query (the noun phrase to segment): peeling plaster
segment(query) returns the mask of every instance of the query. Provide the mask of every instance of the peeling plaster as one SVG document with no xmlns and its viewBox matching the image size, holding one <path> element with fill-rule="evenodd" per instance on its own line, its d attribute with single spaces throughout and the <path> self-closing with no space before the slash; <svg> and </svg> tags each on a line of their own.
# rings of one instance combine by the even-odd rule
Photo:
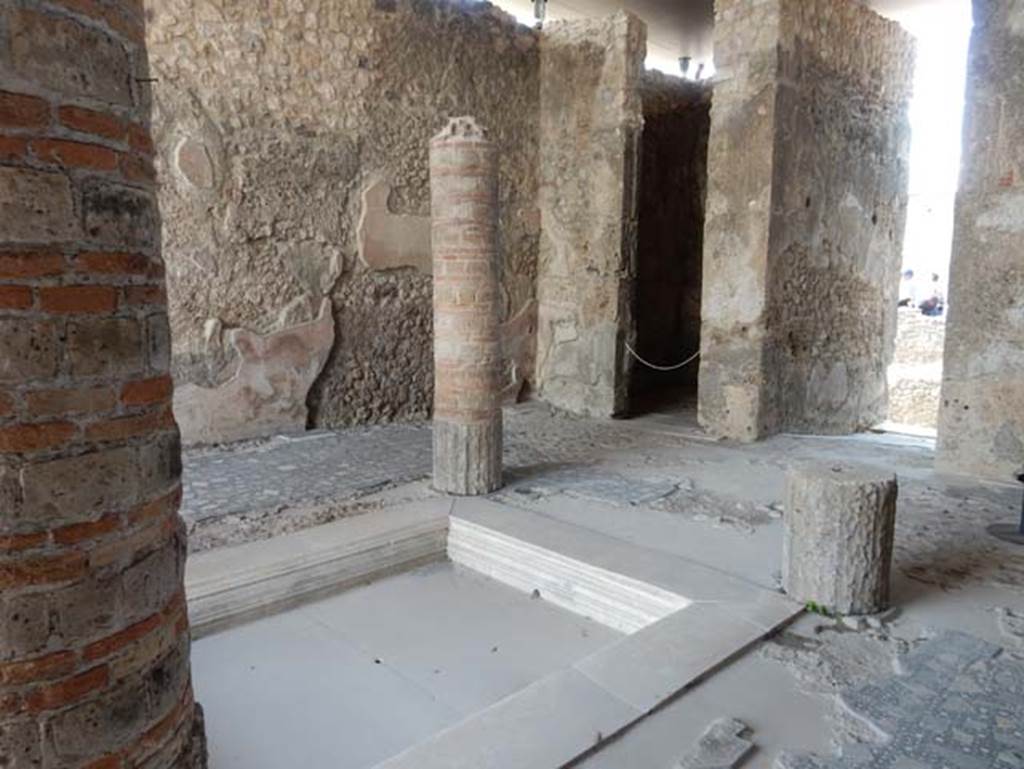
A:
<svg viewBox="0 0 1024 769">
<path fill-rule="evenodd" d="M 412 266 L 425 275 L 432 275 L 431 232 L 430 217 L 398 214 L 392 213 L 387 206 L 392 186 L 379 179 L 368 184 L 362 195 L 362 211 L 358 225 L 359 253 L 360 260 L 370 269 L 383 270 Z"/>
<path fill-rule="evenodd" d="M 323 299 L 316 320 L 261 336 L 244 328 L 228 331 L 228 343 L 238 354 L 237 368 L 233 376 L 221 386 L 212 389 L 189 383 L 175 389 L 174 410 L 185 444 L 239 440 L 279 433 L 305 431 L 308 413 L 306 399 L 311 386 L 324 367 L 335 337 L 330 299 Z"/>
</svg>

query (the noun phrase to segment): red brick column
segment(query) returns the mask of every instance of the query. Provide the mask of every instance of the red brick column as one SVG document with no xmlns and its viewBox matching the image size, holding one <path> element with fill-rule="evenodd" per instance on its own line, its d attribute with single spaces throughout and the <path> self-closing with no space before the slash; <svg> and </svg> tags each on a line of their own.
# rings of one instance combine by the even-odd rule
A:
<svg viewBox="0 0 1024 769">
<path fill-rule="evenodd" d="M 453 118 L 445 129 L 432 140 L 430 150 L 434 292 L 435 399 L 434 406 L 434 487 L 444 492 L 462 495 L 484 494 L 499 488 L 502 482 L 502 417 L 499 399 L 501 360 L 497 277 L 496 273 L 497 151 L 471 117 Z"/>
<path fill-rule="evenodd" d="M 169 340 L 148 118 L 149 96 L 142 0 L 6 0 L 0 7 L 0 766 L 107 769 L 193 767 L 204 764 L 201 723 L 190 685 L 188 622 L 183 589 L 186 538 L 177 511 L 180 498 L 180 444 L 170 405 Z"/>
</svg>

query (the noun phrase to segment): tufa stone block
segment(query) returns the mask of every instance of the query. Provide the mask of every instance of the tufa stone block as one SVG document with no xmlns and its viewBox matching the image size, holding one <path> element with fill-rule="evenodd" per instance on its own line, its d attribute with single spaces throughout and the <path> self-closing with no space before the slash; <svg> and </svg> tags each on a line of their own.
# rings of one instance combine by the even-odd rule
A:
<svg viewBox="0 0 1024 769">
<path fill-rule="evenodd" d="M 26 8 L 10 7 L 5 13 L 10 43 L 0 47 L 0 67 L 65 95 L 91 98 L 122 106 L 131 106 L 133 101 L 131 88 L 132 66 L 124 45 L 96 27 L 83 24 L 73 18 L 44 13 Z"/>
<path fill-rule="evenodd" d="M 59 173 L 38 171 L 24 168 L 2 167 L 0 171 L 0 242 L 58 242 L 74 238 L 80 233 L 75 216 L 71 185 L 67 177 Z"/>
<path fill-rule="evenodd" d="M 85 230 L 90 240 L 117 248 L 150 249 L 155 246 L 159 225 L 155 202 L 150 194 L 132 188 L 111 184 L 100 184 L 85 189 L 82 203 Z"/>
<path fill-rule="evenodd" d="M 58 352 L 59 352 L 55 325 L 46 321 L 34 321 L 15 319 L 0 319 L 0 383 L 17 383 L 36 379 L 52 377 L 56 373 Z"/>
<path fill-rule="evenodd" d="M 73 374 L 77 376 L 107 375 L 142 371 L 145 367 L 145 358 L 139 321 L 132 319 L 98 318 L 78 321 L 69 325 L 67 348 Z"/>
</svg>

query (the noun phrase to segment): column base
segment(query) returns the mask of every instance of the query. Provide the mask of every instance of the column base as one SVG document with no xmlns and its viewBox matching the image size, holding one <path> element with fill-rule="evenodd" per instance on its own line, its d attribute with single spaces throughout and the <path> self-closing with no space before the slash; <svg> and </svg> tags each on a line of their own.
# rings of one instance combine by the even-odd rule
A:
<svg viewBox="0 0 1024 769">
<path fill-rule="evenodd" d="M 460 423 L 435 419 L 433 426 L 433 486 L 436 490 L 453 495 L 470 496 L 487 494 L 502 487 L 502 463 L 503 435 L 502 415 L 499 410 L 493 419 L 486 422 Z"/>
<path fill-rule="evenodd" d="M 179 765 L 180 769 L 208 769 L 208 752 L 205 728 L 205 721 L 204 712 L 201 706 L 195 702 L 191 733 L 181 757 Z"/>
</svg>

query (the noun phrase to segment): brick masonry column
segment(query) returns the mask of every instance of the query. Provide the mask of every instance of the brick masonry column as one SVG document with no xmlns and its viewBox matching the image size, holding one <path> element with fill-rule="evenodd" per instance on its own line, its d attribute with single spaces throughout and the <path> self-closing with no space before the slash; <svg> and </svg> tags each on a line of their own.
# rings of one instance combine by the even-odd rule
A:
<svg viewBox="0 0 1024 769">
<path fill-rule="evenodd" d="M 435 372 L 434 431 L 434 487 L 441 491 L 461 495 L 487 494 L 502 484 L 502 415 L 499 400 L 501 366 L 498 283 L 496 272 L 497 152 L 472 117 L 454 118 L 430 143 L 430 164 L 432 207 L 432 244 L 434 271 L 434 348 Z"/>
<path fill-rule="evenodd" d="M 170 348 L 149 126 L 150 100 L 142 0 L 6 0 L 0 7 L 0 765 L 6 769 L 84 767 L 90 769 L 191 768 L 205 765 L 201 718 L 190 686 L 189 629 L 183 586 L 186 536 L 177 512 L 180 499 L 180 442 L 171 409 Z"/>
</svg>

